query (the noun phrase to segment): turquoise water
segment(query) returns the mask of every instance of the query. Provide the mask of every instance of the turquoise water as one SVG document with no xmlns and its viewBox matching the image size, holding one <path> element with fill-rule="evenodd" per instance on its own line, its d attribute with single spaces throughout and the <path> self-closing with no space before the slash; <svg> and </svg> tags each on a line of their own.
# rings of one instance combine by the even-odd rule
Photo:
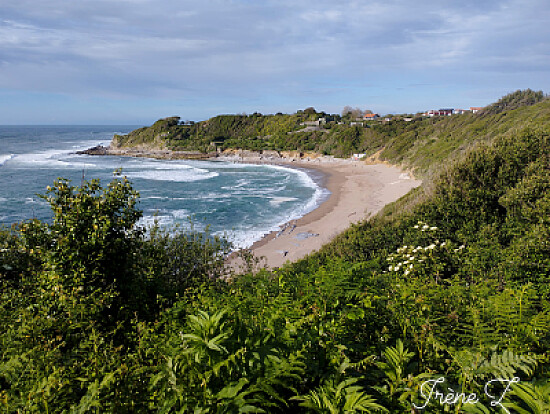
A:
<svg viewBox="0 0 550 414">
<path fill-rule="evenodd" d="M 112 179 L 112 172 L 120 167 L 140 194 L 139 208 L 145 213 L 141 224 L 150 225 L 156 219 L 163 227 L 178 223 L 187 229 L 192 221 L 195 229 L 201 230 L 207 227 L 215 234 L 224 235 L 238 247 L 246 247 L 283 223 L 302 216 L 316 207 L 327 198 L 328 192 L 319 185 L 321 177 L 315 172 L 276 166 L 235 164 L 229 162 L 153 160 L 154 159 L 76 155 L 76 151 L 100 144 L 107 145 L 115 133 L 127 133 L 137 127 L 129 126 L 0 126 L 0 224 L 10 224 L 35 217 L 45 221 L 51 217 L 49 206 L 38 197 L 58 177 L 71 179 L 76 186 L 83 179 L 99 178 L 105 184 Z"/>
</svg>

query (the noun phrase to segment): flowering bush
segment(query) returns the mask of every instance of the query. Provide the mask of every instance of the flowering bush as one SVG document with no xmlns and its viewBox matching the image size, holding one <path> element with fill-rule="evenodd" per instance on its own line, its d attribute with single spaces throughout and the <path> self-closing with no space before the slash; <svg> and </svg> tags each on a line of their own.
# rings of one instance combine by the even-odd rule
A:
<svg viewBox="0 0 550 414">
<path fill-rule="evenodd" d="M 423 246 L 405 245 L 397 249 L 396 253 L 390 255 L 387 260 L 390 264 L 387 271 L 396 275 L 401 275 L 407 277 L 433 277 L 437 283 L 451 275 L 461 261 L 464 245 L 456 247 L 452 242 L 448 241 L 440 242 L 437 238 L 437 234 L 438 228 L 420 221 L 412 228 L 420 233 L 418 239 L 423 240 L 428 240 L 428 245 Z"/>
</svg>

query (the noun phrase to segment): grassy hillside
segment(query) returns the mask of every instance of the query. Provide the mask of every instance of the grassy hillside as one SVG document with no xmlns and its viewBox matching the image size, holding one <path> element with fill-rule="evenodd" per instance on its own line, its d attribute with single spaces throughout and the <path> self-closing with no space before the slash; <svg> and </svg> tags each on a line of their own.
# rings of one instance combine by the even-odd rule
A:
<svg viewBox="0 0 550 414">
<path fill-rule="evenodd" d="M 395 154 L 403 161 L 433 172 L 432 179 L 369 221 L 355 225 L 315 255 L 281 269 L 221 279 L 221 259 L 228 246 L 223 241 L 196 234 L 168 237 L 155 229 L 146 236 L 135 224 L 140 217 L 131 183 L 120 177 L 104 188 L 96 180 L 76 188 L 61 180 L 48 190 L 46 200 L 52 205 L 53 224 L 30 221 L 0 234 L 0 407 L 6 412 L 227 413 L 247 412 L 304 413 L 376 412 L 409 413 L 426 404 L 426 413 L 549 413 L 550 400 L 550 126 L 547 101 L 485 114 L 406 124 L 385 125 L 368 130 L 381 136 L 389 152 L 393 143 L 406 143 L 413 127 L 420 137 L 438 134 L 431 148 L 440 148 L 436 162 L 425 161 L 424 147 L 412 141 Z M 425 398 L 432 384 L 438 392 L 451 395 L 452 404 Z M 444 135 L 458 132 L 462 122 L 464 148 L 451 145 Z M 476 403 L 465 404 L 459 393 L 476 396 Z M 447 166 L 435 176 L 435 163 Z"/>
<path fill-rule="evenodd" d="M 364 126 L 346 124 L 340 125 L 338 116 L 333 116 L 334 120 L 322 125 L 316 131 L 303 131 L 306 127 L 302 123 L 325 117 L 325 113 L 282 115 L 223 115 L 190 125 L 181 125 L 175 117 L 157 121 L 152 127 L 138 129 L 125 136 L 116 136 L 114 142 L 116 146 L 127 147 L 149 145 L 153 148 L 168 148 L 176 150 L 199 150 L 206 153 L 216 149 L 239 148 L 251 150 L 298 150 L 347 157 L 354 153 L 380 154 L 381 159 L 410 168 L 414 168 L 418 175 L 425 177 L 441 166 L 459 157 L 476 143 L 489 140 L 493 137 L 521 129 L 534 122 L 543 123 L 550 121 L 550 100 L 545 98 L 543 94 L 527 90 L 508 95 L 478 114 L 466 114 L 447 117 L 425 118 L 418 117 L 409 122 L 402 119 L 384 123 L 376 121 L 365 122 Z"/>
<path fill-rule="evenodd" d="M 394 163 L 402 164 L 417 169 L 420 173 L 433 172 L 435 168 L 447 165 L 449 161 L 457 159 L 476 144 L 482 142 L 487 142 L 498 136 L 510 134 L 523 129 L 527 126 L 537 124 L 547 124 L 550 120 L 550 99 L 544 99 L 538 103 L 494 113 L 487 108 L 487 113 L 456 115 L 407 123 L 403 121 L 374 128 L 376 132 L 384 136 L 382 157 Z M 378 147 L 372 146 L 371 151 Z"/>
</svg>

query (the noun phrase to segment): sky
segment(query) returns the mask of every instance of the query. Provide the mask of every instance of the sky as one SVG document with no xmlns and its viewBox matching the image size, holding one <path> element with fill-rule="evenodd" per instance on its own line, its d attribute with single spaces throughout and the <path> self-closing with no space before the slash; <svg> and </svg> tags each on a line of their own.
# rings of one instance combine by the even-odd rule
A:
<svg viewBox="0 0 550 414">
<path fill-rule="evenodd" d="M 442 0 L 438 1 L 366 0 L 291 0 L 0 0 L 0 124 L 115 124 L 148 125 L 162 117 L 179 116 L 184 120 L 203 120 L 219 114 L 242 113 L 292 113 L 310 106 L 329 113 L 339 113 L 347 105 L 371 110 L 379 114 L 414 113 L 430 109 L 484 106 L 515 90 L 529 88 L 550 93 L 550 0 Z"/>
</svg>

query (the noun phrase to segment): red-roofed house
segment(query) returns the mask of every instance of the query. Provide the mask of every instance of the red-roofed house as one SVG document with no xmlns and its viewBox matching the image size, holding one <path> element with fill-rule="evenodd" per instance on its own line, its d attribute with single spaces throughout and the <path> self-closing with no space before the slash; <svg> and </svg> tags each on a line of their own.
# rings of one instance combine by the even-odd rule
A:
<svg viewBox="0 0 550 414">
<path fill-rule="evenodd" d="M 374 120 L 380 117 L 379 116 L 378 114 L 366 114 L 363 116 L 363 120 Z"/>
</svg>

